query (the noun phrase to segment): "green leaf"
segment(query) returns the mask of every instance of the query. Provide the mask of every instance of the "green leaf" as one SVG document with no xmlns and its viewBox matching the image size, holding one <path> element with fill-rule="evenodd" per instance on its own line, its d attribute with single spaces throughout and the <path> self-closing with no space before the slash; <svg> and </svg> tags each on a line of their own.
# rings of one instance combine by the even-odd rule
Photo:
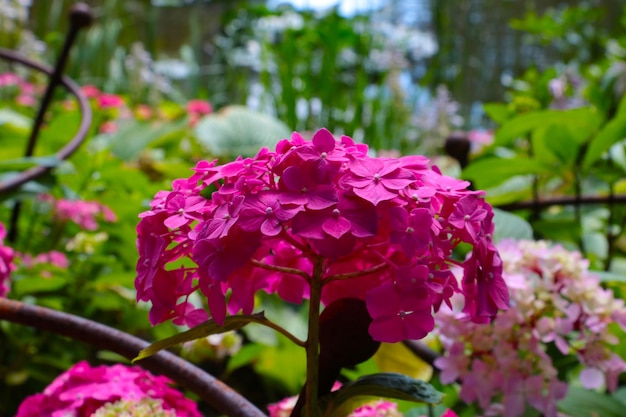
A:
<svg viewBox="0 0 626 417">
<path fill-rule="evenodd" d="M 381 373 L 364 376 L 346 385 L 339 390 L 334 392 L 323 398 L 322 403 L 322 407 L 329 408 L 334 410 L 353 397 L 358 396 L 373 396 L 415 402 L 434 404 L 440 403 L 443 397 L 442 393 L 434 389 L 432 385 L 426 382 L 414 379 L 402 374 L 396 373 Z"/>
<path fill-rule="evenodd" d="M 133 363 L 151 356 L 162 350 L 190 341 L 196 340 L 208 336 L 212 334 L 216 334 L 239 329 L 251 322 L 262 323 L 267 321 L 262 313 L 251 315 L 226 316 L 223 327 L 211 320 L 168 338 L 158 341 L 143 349 L 139 353 L 132 361 Z"/>
<path fill-rule="evenodd" d="M 579 387 L 570 386 L 566 398 L 562 400 L 558 403 L 558 409 L 562 412 L 572 417 L 624 417 L 624 404 L 616 399 L 605 394 L 589 390 Z"/>
<path fill-rule="evenodd" d="M 575 134 L 569 126 L 552 124 L 536 129 L 533 133 L 532 138 L 533 152 L 537 159 L 546 164 L 556 164 L 561 170 L 570 169 L 575 162 L 577 158 L 580 145 L 575 138 Z"/>
<path fill-rule="evenodd" d="M 590 270 L 590 273 L 599 277 L 601 282 L 605 282 L 610 283 L 615 282 L 626 283 L 626 275 L 616 272 L 606 271 Z"/>
<path fill-rule="evenodd" d="M 597 135 L 593 138 L 585 155 L 583 161 L 583 168 L 588 169 L 595 162 L 616 143 L 626 137 L 626 114 L 621 114 L 609 121 Z"/>
<path fill-rule="evenodd" d="M 527 135 L 535 129 L 552 124 L 566 125 L 571 127 L 574 134 L 572 138 L 579 143 L 584 143 L 587 139 L 600 125 L 602 121 L 602 117 L 596 109 L 589 107 L 576 109 L 566 110 L 546 110 L 524 114 L 514 118 L 503 125 L 496 133 L 493 146 L 509 146 L 516 139 Z"/>
<path fill-rule="evenodd" d="M 504 103 L 487 103 L 483 105 L 483 109 L 488 116 L 494 121 L 499 124 L 503 124 L 505 122 L 510 118 L 511 114 L 509 110 L 508 105 Z"/>
<path fill-rule="evenodd" d="M 498 242 L 503 239 L 508 238 L 519 240 L 523 239 L 532 240 L 533 238 L 533 231 L 531 225 L 521 217 L 496 208 L 494 208 L 494 220 L 495 226 L 494 237 L 494 241 Z"/>
<path fill-rule="evenodd" d="M 12 285 L 12 291 L 16 297 L 37 293 L 50 292 L 58 290 L 65 286 L 68 282 L 66 277 L 60 276 L 54 276 L 49 278 L 38 276 L 28 276 L 15 281 Z"/>
<path fill-rule="evenodd" d="M 267 115 L 253 111 L 243 106 L 228 106 L 219 113 L 206 116 L 196 125 L 195 132 L 198 140 L 211 155 L 222 158 L 232 158 L 239 155 L 252 157 L 263 147 L 273 148 L 279 140 L 289 137 L 291 133 L 288 127 L 279 120 Z"/>
<path fill-rule="evenodd" d="M 495 187 L 510 178 L 518 175 L 537 174 L 541 174 L 550 172 L 550 168 L 538 161 L 524 157 L 503 158 L 493 157 L 488 157 L 471 163 L 462 173 L 463 178 L 472 180 L 477 188 L 484 189 Z"/>
<path fill-rule="evenodd" d="M 21 114 L 10 109 L 2 108 L 4 109 L 0 109 L 0 125 L 4 129 L 8 127 L 15 132 L 26 133 L 31 130 L 32 121 L 31 119 Z"/>
</svg>

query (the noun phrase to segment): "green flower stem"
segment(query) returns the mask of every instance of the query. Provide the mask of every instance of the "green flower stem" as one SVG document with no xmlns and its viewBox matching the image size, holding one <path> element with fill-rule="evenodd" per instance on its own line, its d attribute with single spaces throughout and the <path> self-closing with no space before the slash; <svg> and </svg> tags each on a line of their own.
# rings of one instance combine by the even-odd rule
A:
<svg viewBox="0 0 626 417">
<path fill-rule="evenodd" d="M 304 408 L 304 413 L 305 417 L 316 417 L 319 415 L 318 394 L 319 353 L 319 323 L 321 299 L 324 258 L 318 257 L 315 261 L 314 268 L 310 283 L 310 297 L 308 321 L 308 336 L 306 344 L 307 373 L 306 388 L 306 402 Z"/>
</svg>

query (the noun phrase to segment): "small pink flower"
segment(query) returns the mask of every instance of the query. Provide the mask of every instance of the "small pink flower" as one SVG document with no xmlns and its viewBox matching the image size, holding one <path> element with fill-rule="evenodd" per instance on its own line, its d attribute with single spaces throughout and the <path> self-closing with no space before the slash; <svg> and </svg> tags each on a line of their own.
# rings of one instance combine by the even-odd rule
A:
<svg viewBox="0 0 626 417">
<path fill-rule="evenodd" d="M 106 121 L 101 124 L 99 128 L 99 132 L 105 134 L 110 134 L 114 133 L 118 131 L 118 127 L 116 123 L 113 121 Z"/>
<path fill-rule="evenodd" d="M 124 100 L 119 95 L 106 93 L 101 93 L 97 98 L 99 108 L 103 109 L 116 108 L 120 108 L 124 106 Z"/>
<path fill-rule="evenodd" d="M 212 106 L 209 102 L 202 100 L 191 100 L 187 103 L 186 108 L 188 113 L 194 113 L 198 114 L 203 115 L 209 114 L 213 112 Z"/>
<path fill-rule="evenodd" d="M 121 365 L 91 367 L 86 361 L 78 363 L 55 379 L 43 392 L 26 398 L 19 407 L 16 417 L 55 417 L 60 416 L 89 417 L 104 405 L 122 400 L 137 401 L 144 399 L 151 399 L 159 401 L 164 410 L 170 410 L 180 417 L 201 417 L 196 404 L 181 393 L 170 386 L 171 382 L 168 378 L 161 376 L 156 376 L 138 367 L 129 367 Z"/>
<path fill-rule="evenodd" d="M 91 98 L 95 98 L 99 96 L 100 94 L 100 90 L 96 87 L 92 85 L 85 85 L 81 87 L 82 92 L 84 93 L 86 97 Z"/>
<path fill-rule="evenodd" d="M 3 241 L 6 235 L 6 230 L 3 224 L 0 221 L 0 297 L 5 297 L 9 291 L 10 287 L 9 286 L 10 274 L 16 267 L 13 261 L 14 261 L 15 253 L 13 249 L 7 246 L 4 246 Z"/>
</svg>

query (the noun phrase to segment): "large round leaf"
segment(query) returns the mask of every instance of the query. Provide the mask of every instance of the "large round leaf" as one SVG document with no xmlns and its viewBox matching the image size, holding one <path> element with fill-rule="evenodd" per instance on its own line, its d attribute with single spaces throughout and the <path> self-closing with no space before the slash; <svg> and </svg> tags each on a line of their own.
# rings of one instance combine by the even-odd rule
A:
<svg viewBox="0 0 626 417">
<path fill-rule="evenodd" d="M 278 140 L 289 137 L 291 133 L 289 128 L 283 123 L 272 117 L 249 109 L 243 106 L 234 105 L 223 108 L 219 113 L 206 116 L 196 126 L 195 133 L 200 144 L 213 156 L 225 159 L 230 159 L 239 155 L 252 157 L 263 147 L 273 148 Z"/>
</svg>

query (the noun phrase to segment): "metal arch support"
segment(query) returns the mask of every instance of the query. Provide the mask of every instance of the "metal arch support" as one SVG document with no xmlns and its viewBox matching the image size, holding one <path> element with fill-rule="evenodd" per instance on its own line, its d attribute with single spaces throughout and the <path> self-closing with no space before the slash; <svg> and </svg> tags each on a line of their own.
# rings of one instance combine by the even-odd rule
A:
<svg viewBox="0 0 626 417">
<path fill-rule="evenodd" d="M 59 83 L 64 86 L 70 93 L 76 97 L 82 117 L 78 130 L 74 137 L 59 151 L 54 155 L 60 160 L 65 160 L 71 156 L 85 140 L 93 118 L 90 105 L 87 98 L 82 92 L 77 84 L 67 76 L 62 76 Z M 14 190 L 25 183 L 36 179 L 49 172 L 53 168 L 45 166 L 36 166 L 8 179 L 0 180 L 0 194 L 9 192 Z M 30 68 L 52 76 L 54 70 L 50 67 L 36 62 L 21 56 L 21 55 L 5 48 L 0 48 L 0 59 L 16 62 Z"/>
</svg>

